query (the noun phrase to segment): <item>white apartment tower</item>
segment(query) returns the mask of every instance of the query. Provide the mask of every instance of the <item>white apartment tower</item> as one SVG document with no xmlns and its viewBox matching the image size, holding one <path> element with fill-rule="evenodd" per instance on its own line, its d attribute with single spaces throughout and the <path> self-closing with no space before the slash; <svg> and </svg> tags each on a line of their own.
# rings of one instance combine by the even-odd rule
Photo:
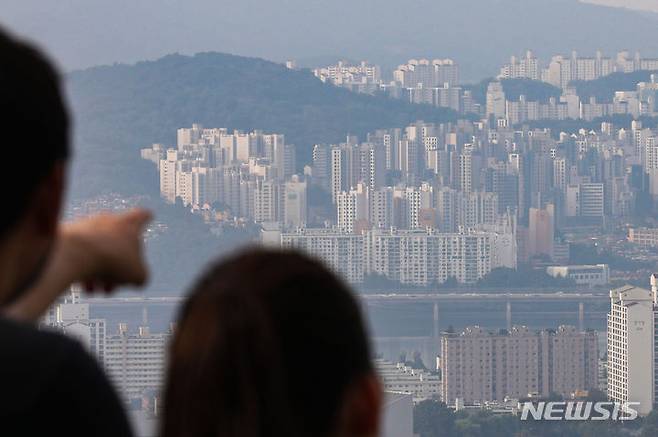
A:
<svg viewBox="0 0 658 437">
<path fill-rule="evenodd" d="M 258 223 L 267 222 L 275 222 L 279 220 L 281 207 L 280 185 L 272 180 L 257 180 L 254 192 L 254 221 Z"/>
<path fill-rule="evenodd" d="M 632 286 L 625 286 L 610 291 L 611 307 L 608 317 L 608 353 L 607 376 L 608 398 L 613 401 L 621 403 L 630 402 L 640 402 L 632 408 L 638 411 L 640 415 L 647 415 L 653 408 L 655 389 L 655 375 L 656 367 L 654 363 L 656 335 L 655 331 L 656 307 L 656 287 L 654 286 L 653 293 L 648 290 Z M 655 282 L 655 274 L 651 280 Z"/>
<path fill-rule="evenodd" d="M 166 159 L 161 160 L 159 165 L 160 175 L 160 187 L 161 197 L 170 203 L 174 203 L 176 198 L 176 170 L 178 158 L 178 152 L 174 149 L 169 149 L 166 153 Z"/>
<path fill-rule="evenodd" d="M 392 227 L 395 221 L 394 212 L 394 206 L 393 187 L 387 187 L 376 190 L 369 191 L 369 197 L 368 201 L 370 225 L 376 229 L 386 229 Z"/>
<path fill-rule="evenodd" d="M 369 214 L 368 202 L 369 192 L 368 188 L 362 184 L 358 184 L 356 188 L 349 191 L 345 191 L 338 193 L 336 198 L 337 210 L 337 221 L 338 229 L 347 233 L 361 233 L 358 231 L 369 228 L 368 218 Z"/>
<path fill-rule="evenodd" d="M 488 86 L 486 96 L 486 116 L 493 116 L 497 119 L 505 118 L 506 114 L 506 98 L 501 82 L 491 82 Z"/>
<path fill-rule="evenodd" d="M 284 188 L 283 210 L 284 216 L 284 226 L 288 228 L 296 228 L 305 226 L 307 219 L 307 186 L 306 182 L 301 182 L 298 176 L 294 175 L 289 182 L 285 183 Z"/>
</svg>

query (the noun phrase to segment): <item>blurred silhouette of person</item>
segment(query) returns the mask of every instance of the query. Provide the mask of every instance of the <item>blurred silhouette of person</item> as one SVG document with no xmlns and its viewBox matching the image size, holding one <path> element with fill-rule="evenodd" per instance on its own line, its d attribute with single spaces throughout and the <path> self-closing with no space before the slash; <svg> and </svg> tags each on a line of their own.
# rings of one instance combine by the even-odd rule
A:
<svg viewBox="0 0 658 437">
<path fill-rule="evenodd" d="M 90 291 L 101 289 L 107 291 L 124 284 L 142 285 L 148 275 L 142 256 L 142 231 L 149 218 L 149 212 L 137 210 L 118 215 L 101 215 L 73 223 L 61 224 L 60 218 L 69 154 L 69 115 L 62 95 L 59 76 L 49 62 L 37 49 L 0 31 L 0 128 L 2 136 L 4 171 L 0 173 L 3 207 L 0 217 L 0 334 L 2 393 L 0 400 L 0 435 L 42 435 L 63 432 L 71 436 L 130 436 L 131 432 L 120 402 L 95 360 L 76 342 L 57 334 L 40 331 L 32 324 L 72 283 L 84 283 Z"/>
<path fill-rule="evenodd" d="M 196 284 L 183 307 L 170 349 L 169 366 L 164 395 L 164 411 L 161 427 L 161 437 L 215 436 L 220 437 L 308 436 L 329 437 L 377 436 L 382 398 L 380 383 L 373 368 L 366 331 L 358 303 L 350 291 L 338 278 L 319 263 L 297 253 L 254 249 L 214 265 Z"/>
</svg>

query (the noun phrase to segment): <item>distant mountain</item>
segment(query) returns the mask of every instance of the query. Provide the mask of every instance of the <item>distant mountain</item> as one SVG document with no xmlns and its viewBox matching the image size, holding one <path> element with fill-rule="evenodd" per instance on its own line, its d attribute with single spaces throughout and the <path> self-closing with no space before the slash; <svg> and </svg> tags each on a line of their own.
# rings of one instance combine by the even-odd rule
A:
<svg viewBox="0 0 658 437">
<path fill-rule="evenodd" d="M 197 122 L 205 126 L 247 130 L 257 129 L 285 134 L 287 141 L 297 146 L 299 164 L 309 163 L 313 144 L 343 141 L 348 133 L 363 136 L 368 132 L 379 128 L 402 127 L 417 119 L 437 122 L 457 119 L 454 112 L 423 105 L 412 105 L 398 100 L 356 94 L 321 82 L 308 71 L 292 71 L 281 65 L 262 60 L 215 53 L 205 53 L 192 56 L 170 55 L 156 61 L 142 62 L 132 65 L 115 65 L 74 72 L 68 76 L 68 89 L 76 122 L 76 155 L 73 172 L 73 197 L 84 197 L 102 192 L 116 191 L 128 194 L 157 190 L 157 176 L 153 167 L 140 159 L 139 149 L 158 142 L 174 146 L 176 129 Z"/>
<path fill-rule="evenodd" d="M 511 56 L 532 48 L 543 60 L 558 52 L 569 53 L 573 48 L 585 56 L 600 48 L 610 54 L 621 49 L 638 49 L 648 56 L 658 56 L 658 14 L 582 3 L 577 0 L 408 0 L 403 2 L 391 0 L 294 0 L 276 1 L 254 0 L 128 0 L 106 1 L 74 0 L 49 1 L 37 0 L 3 0 L 1 21 L 19 33 L 24 32 L 45 46 L 67 68 L 150 59 L 174 52 L 220 51 L 281 61 L 291 58 L 300 59 L 300 65 L 306 65 L 305 57 L 318 61 L 331 58 L 367 59 L 390 68 L 411 58 L 452 57 L 462 64 L 463 78 L 473 82 L 497 73 L 497 67 Z M 616 0 L 618 6 L 628 0 Z"/>
</svg>

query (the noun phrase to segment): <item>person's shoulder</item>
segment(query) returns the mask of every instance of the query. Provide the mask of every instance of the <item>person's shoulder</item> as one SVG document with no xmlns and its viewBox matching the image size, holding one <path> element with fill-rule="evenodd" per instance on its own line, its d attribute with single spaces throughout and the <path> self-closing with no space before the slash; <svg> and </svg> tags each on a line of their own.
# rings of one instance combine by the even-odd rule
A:
<svg viewBox="0 0 658 437">
<path fill-rule="evenodd" d="M 2 378 L 3 394 L 0 398 L 0 417 L 3 433 L 9 435 L 40 435 L 50 431 L 51 424 L 73 412 L 78 413 L 70 425 L 69 436 L 86 435 L 120 437 L 133 435 L 120 403 L 96 360 L 78 342 L 58 333 L 41 330 L 31 326 L 0 318 L 0 343 L 3 353 L 0 363 L 0 378 Z"/>
<path fill-rule="evenodd" d="M 43 395 L 43 391 L 59 380 L 63 374 L 67 372 L 71 362 L 84 362 L 93 360 L 84 350 L 79 343 L 60 334 L 38 329 L 34 326 L 5 319 L 0 317 L 0 346 L 3 352 L 3 358 L 0 362 L 0 374 L 3 379 L 3 391 L 6 395 L 0 400 L 0 404 L 6 402 L 20 409 L 26 405 L 34 402 Z"/>
<path fill-rule="evenodd" d="M 82 352 L 77 342 L 62 335 L 51 331 L 38 329 L 34 326 L 0 317 L 0 344 L 5 356 L 10 359 L 0 361 L 0 368 L 4 366 L 16 366 L 20 368 L 43 365 L 44 362 L 51 366 L 53 362 L 65 359 L 72 352 Z M 21 361 L 28 358 L 30 361 Z"/>
</svg>

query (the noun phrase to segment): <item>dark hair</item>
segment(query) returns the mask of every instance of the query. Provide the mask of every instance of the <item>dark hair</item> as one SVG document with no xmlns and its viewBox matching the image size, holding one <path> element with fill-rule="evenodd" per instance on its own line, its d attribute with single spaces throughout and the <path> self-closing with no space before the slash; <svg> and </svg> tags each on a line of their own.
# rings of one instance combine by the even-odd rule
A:
<svg viewBox="0 0 658 437">
<path fill-rule="evenodd" d="M 297 253 L 268 250 L 250 250 L 213 266 L 196 285 L 183 308 L 170 351 L 170 361 L 164 397 L 164 416 L 161 433 L 162 437 L 205 436 L 255 437 L 268 436 L 327 436 L 334 430 L 342 401 L 348 388 L 358 378 L 373 372 L 366 331 L 359 306 L 349 289 L 321 264 Z"/>
<path fill-rule="evenodd" d="M 7 207 L 0 216 L 0 237 L 23 216 L 35 190 L 53 168 L 56 162 L 68 158 L 69 152 L 69 116 L 61 93 L 59 76 L 51 64 L 37 49 L 26 43 L 14 39 L 0 29 L 0 130 L 2 134 L 2 151 L 3 161 L 20 170 L 21 177 L 16 183 L 12 182 L 17 172 L 13 171 L 3 171 L 2 184 L 11 187 L 3 193 Z"/>
</svg>

